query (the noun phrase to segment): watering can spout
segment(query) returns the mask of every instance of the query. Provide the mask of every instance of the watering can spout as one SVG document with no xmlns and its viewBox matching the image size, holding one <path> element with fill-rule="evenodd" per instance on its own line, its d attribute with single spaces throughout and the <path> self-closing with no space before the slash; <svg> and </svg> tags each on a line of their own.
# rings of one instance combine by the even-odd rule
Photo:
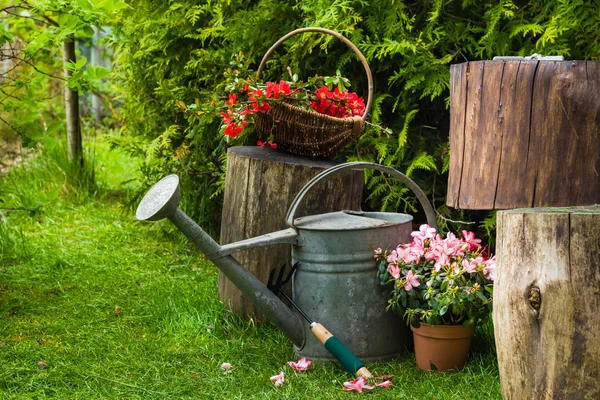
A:
<svg viewBox="0 0 600 400">
<path fill-rule="evenodd" d="M 234 251 L 257 246 L 251 239 L 231 245 L 222 247 L 217 243 L 178 207 L 180 198 L 179 179 L 177 175 L 169 175 L 158 182 L 150 189 L 141 201 L 136 212 L 136 219 L 141 220 L 155 221 L 167 218 L 234 283 L 261 311 L 265 316 L 281 329 L 286 336 L 298 347 L 302 347 L 305 339 L 301 321 L 297 315 L 290 309 L 256 277 L 229 255 Z M 278 243 L 294 243 L 295 237 L 291 229 L 270 234 L 270 238 L 266 235 L 258 240 L 258 245 L 262 245 Z"/>
</svg>

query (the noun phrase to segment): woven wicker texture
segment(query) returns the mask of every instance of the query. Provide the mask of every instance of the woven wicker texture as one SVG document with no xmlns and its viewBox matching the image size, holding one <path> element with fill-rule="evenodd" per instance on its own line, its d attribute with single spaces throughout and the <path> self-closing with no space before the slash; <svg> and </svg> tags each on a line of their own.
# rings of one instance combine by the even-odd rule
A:
<svg viewBox="0 0 600 400">
<path fill-rule="evenodd" d="M 333 117 L 308 110 L 286 103 L 270 103 L 270 109 L 265 113 L 255 113 L 255 125 L 263 141 L 271 134 L 279 148 L 293 154 L 312 157 L 331 157 L 341 150 L 344 146 L 360 136 L 364 129 L 365 120 L 372 104 L 373 85 L 371 72 L 365 58 L 353 43 L 339 33 L 327 29 L 314 27 L 294 30 L 277 41 L 268 51 L 263 58 L 257 72 L 258 80 L 269 57 L 282 42 L 295 35 L 305 32 L 318 32 L 330 34 L 346 43 L 357 55 L 363 64 L 368 77 L 368 97 L 363 117 L 341 118 Z"/>
</svg>

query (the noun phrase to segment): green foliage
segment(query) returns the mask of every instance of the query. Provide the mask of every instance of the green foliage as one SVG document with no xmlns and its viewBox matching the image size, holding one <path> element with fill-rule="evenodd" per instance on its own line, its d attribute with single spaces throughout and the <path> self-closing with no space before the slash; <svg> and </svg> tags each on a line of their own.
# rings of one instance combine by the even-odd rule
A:
<svg viewBox="0 0 600 400">
<path fill-rule="evenodd" d="M 243 51 L 247 63 L 254 69 L 270 46 L 283 35 L 298 27 L 320 26 L 341 32 L 360 48 L 369 61 L 376 83 L 371 121 L 392 128 L 390 133 L 368 127 L 360 139 L 346 148 L 339 158 L 343 160 L 364 160 L 378 162 L 407 172 L 435 202 L 442 229 L 462 229 L 467 221 L 481 218 L 482 214 L 453 210 L 444 206 L 449 156 L 448 142 L 449 65 L 469 60 L 490 59 L 496 55 L 560 54 L 572 59 L 594 59 L 600 51 L 600 1 L 569 0 L 520 2 L 511 0 L 491 1 L 468 0 L 407 2 L 394 0 L 309 0 L 145 1 L 133 0 L 120 21 L 116 43 L 118 90 L 122 105 L 122 132 L 113 140 L 145 159 L 146 187 L 166 173 L 176 172 L 183 176 L 184 204 L 198 220 L 217 229 L 220 197 L 215 189 L 222 180 L 224 155 L 228 145 L 253 144 L 254 136 L 248 135 L 238 142 L 226 143 L 219 133 L 220 122 L 187 120 L 177 106 L 177 100 L 186 104 L 201 103 L 221 87 L 223 72 L 234 54 Z M 304 34 L 290 39 L 268 60 L 264 79 L 279 80 L 289 67 L 303 79 L 315 74 L 328 75 L 339 69 L 354 85 L 352 90 L 365 95 L 366 79 L 362 66 L 347 47 L 332 37 L 319 34 Z M 397 182 L 369 172 L 366 176 L 370 206 L 377 209 L 395 209 L 420 210 L 413 195 Z"/>
<path fill-rule="evenodd" d="M 42 140 L 52 144 L 56 135 L 64 131 L 64 111 L 62 101 L 62 96 L 64 85 L 83 93 L 97 90 L 101 79 L 107 77 L 109 71 L 99 66 L 86 66 L 87 61 L 85 57 L 80 57 L 74 62 L 63 63 L 61 50 L 63 42 L 75 39 L 85 41 L 95 34 L 94 28 L 99 29 L 110 22 L 115 13 L 125 6 L 124 1 L 90 0 L 29 0 L 25 1 L 17 0 L 0 9 L 0 54 L 3 61 L 0 71 L 0 120 L 4 128 L 8 128 L 21 137 L 23 147 L 33 147 Z M 63 66 L 73 73 L 67 79 L 63 75 Z"/>
</svg>

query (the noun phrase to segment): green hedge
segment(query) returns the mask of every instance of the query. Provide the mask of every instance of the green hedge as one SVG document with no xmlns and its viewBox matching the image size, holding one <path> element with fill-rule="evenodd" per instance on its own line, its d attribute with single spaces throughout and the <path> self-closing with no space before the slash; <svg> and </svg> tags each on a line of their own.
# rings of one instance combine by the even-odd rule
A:
<svg viewBox="0 0 600 400">
<path fill-rule="evenodd" d="M 219 131 L 219 120 L 188 121 L 176 106 L 177 99 L 189 104 L 218 87 L 233 55 L 241 51 L 254 69 L 268 48 L 281 36 L 298 27 L 320 26 L 341 32 L 358 46 L 367 58 L 374 74 L 376 89 L 372 121 L 393 128 L 392 136 L 370 128 L 340 155 L 341 160 L 368 160 L 382 163 L 406 172 L 433 198 L 440 215 L 454 219 L 480 219 L 483 215 L 452 210 L 444 206 L 448 163 L 448 139 L 449 65 L 469 60 L 490 59 L 496 55 L 563 55 L 568 59 L 594 59 L 600 54 L 600 1 L 461 1 L 335 0 L 181 1 L 130 1 L 131 8 L 123 15 L 117 28 L 115 74 L 118 79 L 115 89 L 119 95 L 122 124 L 121 134 L 114 137 L 116 143 L 143 158 L 142 168 L 148 185 L 165 174 L 175 172 L 183 177 L 184 207 L 198 220 L 216 232 L 218 225 L 226 146 L 253 143 L 254 136 L 246 136 L 246 142 L 226 143 Z M 361 64 L 345 46 L 333 38 L 317 34 L 305 34 L 291 39 L 268 63 L 267 78 L 278 79 L 288 65 L 303 78 L 316 74 L 332 74 L 339 68 L 355 85 L 354 90 L 365 95 L 365 79 Z M 413 196 L 400 186 L 390 186 L 379 176 L 368 176 L 369 206 L 389 210 L 418 210 Z M 493 218 L 487 218 L 482 228 L 493 228 Z"/>
</svg>

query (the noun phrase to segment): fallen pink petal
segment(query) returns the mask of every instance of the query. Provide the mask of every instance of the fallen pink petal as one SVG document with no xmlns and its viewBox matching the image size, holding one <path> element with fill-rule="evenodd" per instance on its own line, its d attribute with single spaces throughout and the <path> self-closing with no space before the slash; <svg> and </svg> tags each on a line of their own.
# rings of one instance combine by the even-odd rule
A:
<svg viewBox="0 0 600 400">
<path fill-rule="evenodd" d="M 285 380 L 283 371 L 280 371 L 280 374 L 275 376 L 273 376 L 269 379 L 273 382 L 276 387 L 282 386 Z"/>
<path fill-rule="evenodd" d="M 366 379 L 363 377 L 359 377 L 354 380 L 348 382 L 344 382 L 343 385 L 346 391 L 350 391 L 354 390 L 360 393 L 362 393 L 363 389 L 367 389 L 370 390 L 374 388 L 376 386 L 370 385 L 366 385 Z"/>
<path fill-rule="evenodd" d="M 300 358 L 299 358 L 298 362 L 290 361 L 285 364 L 289 365 L 293 369 L 297 371 L 303 371 L 307 370 L 310 366 L 311 365 L 311 361 L 306 359 L 306 357 L 302 357 Z"/>
<path fill-rule="evenodd" d="M 380 383 L 378 383 L 374 386 L 380 387 L 382 387 L 389 388 L 392 384 L 392 382 L 390 380 L 386 380 Z"/>
<path fill-rule="evenodd" d="M 230 370 L 234 367 L 229 363 L 224 362 L 224 363 L 221 364 L 220 368 L 223 370 Z"/>
</svg>

